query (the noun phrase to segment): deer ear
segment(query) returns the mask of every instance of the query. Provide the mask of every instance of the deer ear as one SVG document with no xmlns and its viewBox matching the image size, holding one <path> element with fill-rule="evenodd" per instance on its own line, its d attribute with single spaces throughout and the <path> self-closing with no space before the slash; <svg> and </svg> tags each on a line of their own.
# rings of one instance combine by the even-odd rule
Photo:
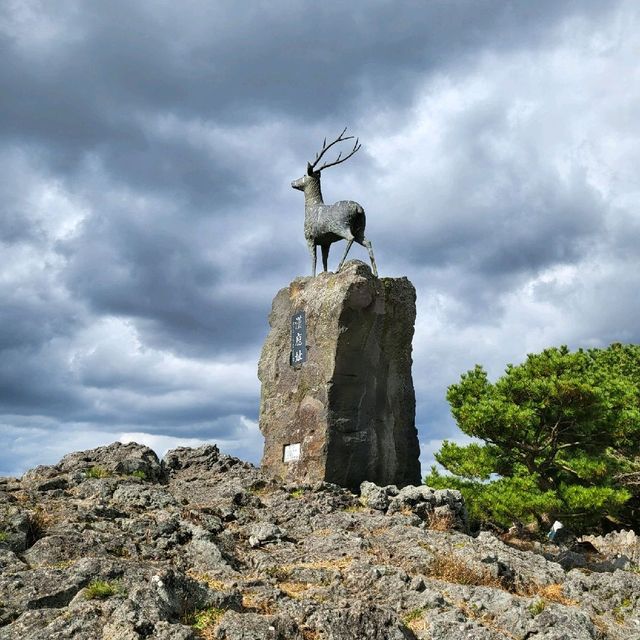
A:
<svg viewBox="0 0 640 640">
<path fill-rule="evenodd" d="M 312 176 L 313 174 L 313 169 L 311 163 L 308 162 L 307 165 L 307 175 Z"/>
</svg>

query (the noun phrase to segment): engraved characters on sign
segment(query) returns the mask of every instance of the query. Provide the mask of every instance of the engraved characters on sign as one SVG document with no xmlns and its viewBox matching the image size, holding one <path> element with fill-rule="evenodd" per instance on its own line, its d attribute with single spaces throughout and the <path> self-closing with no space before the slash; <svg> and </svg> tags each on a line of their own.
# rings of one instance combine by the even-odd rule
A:
<svg viewBox="0 0 640 640">
<path fill-rule="evenodd" d="M 300 365 L 305 362 L 307 358 L 306 339 L 306 323 L 304 311 L 298 311 L 292 316 L 291 329 L 291 355 L 290 357 L 292 365 Z"/>
</svg>

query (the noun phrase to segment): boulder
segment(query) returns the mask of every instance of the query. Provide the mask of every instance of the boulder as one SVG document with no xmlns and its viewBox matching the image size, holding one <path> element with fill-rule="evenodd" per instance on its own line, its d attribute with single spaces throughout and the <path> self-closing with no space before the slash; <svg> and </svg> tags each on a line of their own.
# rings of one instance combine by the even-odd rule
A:
<svg viewBox="0 0 640 640">
<path fill-rule="evenodd" d="M 135 476 L 155 482 L 164 478 L 164 471 L 154 451 L 148 447 L 134 442 L 126 444 L 115 442 L 107 446 L 85 451 L 71 453 L 67 455 L 56 465 L 41 465 L 26 473 L 22 479 L 23 486 L 40 491 L 50 491 L 56 489 L 66 489 L 69 485 L 77 484 L 83 481 L 87 475 L 99 477 L 114 476 Z"/>
<path fill-rule="evenodd" d="M 365 480 L 360 486 L 360 494 L 362 504 L 370 508 L 385 512 L 388 508 L 392 498 L 398 495 L 399 489 L 394 485 L 380 487 L 373 483 Z"/>
<path fill-rule="evenodd" d="M 423 485 L 417 486 L 409 485 L 400 489 L 393 485 L 381 487 L 365 480 L 360 487 L 360 501 L 365 506 L 392 515 L 396 513 L 413 513 L 433 528 L 465 531 L 467 527 L 467 512 L 462 494 L 456 490 L 437 490 Z"/>
<path fill-rule="evenodd" d="M 285 534 L 278 526 L 268 522 L 260 522 L 253 525 L 250 529 L 249 543 L 251 547 L 257 547 L 262 546 L 270 542 L 276 542 L 282 538 Z"/>
<path fill-rule="evenodd" d="M 608 559 L 615 560 L 623 557 L 640 566 L 640 539 L 636 533 L 632 530 L 622 530 L 609 533 L 603 536 L 583 536 L 581 540 L 592 544 L 595 549 Z"/>
</svg>

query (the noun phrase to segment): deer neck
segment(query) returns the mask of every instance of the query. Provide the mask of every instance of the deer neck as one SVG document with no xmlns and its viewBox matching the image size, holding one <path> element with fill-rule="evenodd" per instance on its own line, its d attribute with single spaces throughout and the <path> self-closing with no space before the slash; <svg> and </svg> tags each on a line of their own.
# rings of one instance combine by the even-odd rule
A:
<svg viewBox="0 0 640 640">
<path fill-rule="evenodd" d="M 320 180 L 319 178 L 314 178 L 309 180 L 305 187 L 304 193 L 305 197 L 305 205 L 310 206 L 308 205 L 324 204 L 322 195 L 321 191 Z"/>
</svg>

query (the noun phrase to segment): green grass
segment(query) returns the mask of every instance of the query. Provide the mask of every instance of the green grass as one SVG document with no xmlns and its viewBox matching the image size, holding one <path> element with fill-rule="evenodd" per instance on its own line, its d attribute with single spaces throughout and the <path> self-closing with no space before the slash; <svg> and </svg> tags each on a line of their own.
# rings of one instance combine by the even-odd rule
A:
<svg viewBox="0 0 640 640">
<path fill-rule="evenodd" d="M 182 616 L 181 621 L 183 624 L 191 626 L 197 633 L 197 637 L 208 639 L 213 638 L 212 631 L 227 610 L 215 607 L 206 608 L 206 609 L 191 611 Z"/>
<path fill-rule="evenodd" d="M 298 499 L 305 495 L 303 494 L 305 493 L 304 489 L 299 488 L 294 490 L 290 493 L 290 494 L 292 498 Z"/>
<path fill-rule="evenodd" d="M 424 610 L 420 608 L 417 608 L 407 613 L 404 619 L 405 624 L 408 624 L 422 618 L 424 614 Z"/>
<path fill-rule="evenodd" d="M 537 600 L 528 606 L 529 612 L 535 617 L 544 611 L 546 607 L 546 602 L 543 600 Z"/>
<path fill-rule="evenodd" d="M 612 612 L 615 620 L 620 624 L 624 624 L 626 614 L 629 613 L 632 605 L 631 601 L 628 597 L 622 600 L 621 604 L 614 608 Z"/>
<path fill-rule="evenodd" d="M 0 542 L 5 542 L 7 541 L 9 537 L 8 533 L 4 532 L 5 531 L 0 531 Z"/>
<path fill-rule="evenodd" d="M 99 479 L 108 477 L 111 475 L 109 471 L 99 466 L 93 466 L 86 470 L 85 474 L 87 478 Z"/>
<path fill-rule="evenodd" d="M 104 599 L 123 593 L 123 590 L 121 586 L 118 582 L 111 582 L 99 580 L 93 580 L 87 587 L 85 593 L 85 597 L 87 600 Z"/>
<path fill-rule="evenodd" d="M 350 505 L 344 508 L 343 510 L 348 513 L 357 513 L 362 512 L 367 510 L 367 507 L 361 504 L 357 504 L 359 505 Z"/>
<path fill-rule="evenodd" d="M 414 632 L 423 631 L 427 629 L 427 623 L 425 617 L 425 613 L 426 613 L 424 609 L 417 608 L 412 610 L 405 615 L 403 619 L 404 624 L 410 629 Z"/>
<path fill-rule="evenodd" d="M 145 471 L 141 470 L 136 470 L 129 474 L 133 477 L 134 477 L 138 478 L 142 480 L 146 480 L 147 479 L 147 475 Z"/>
<path fill-rule="evenodd" d="M 194 621 L 192 625 L 195 630 L 201 631 L 217 624 L 220 619 L 224 614 L 225 610 L 213 607 L 194 613 Z"/>
</svg>

